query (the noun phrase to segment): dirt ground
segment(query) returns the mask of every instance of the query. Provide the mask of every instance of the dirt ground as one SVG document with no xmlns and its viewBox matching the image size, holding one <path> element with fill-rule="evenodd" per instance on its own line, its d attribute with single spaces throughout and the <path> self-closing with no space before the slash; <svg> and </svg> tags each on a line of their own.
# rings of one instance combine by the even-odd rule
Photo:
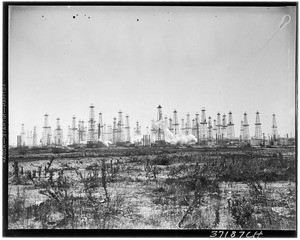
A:
<svg viewBox="0 0 300 240">
<path fill-rule="evenodd" d="M 61 158 L 53 153 L 54 159 L 48 171 L 44 170 L 50 160 L 27 160 L 18 161 L 18 172 L 22 171 L 16 179 L 15 161 L 9 162 L 9 171 L 8 181 L 9 225 L 9 229 L 32 228 L 68 228 L 143 229 L 175 229 L 182 228 L 223 229 L 241 229 L 249 225 L 249 228 L 255 226 L 259 229 L 295 229 L 295 182 L 290 179 L 278 181 L 259 181 L 258 186 L 262 188 L 257 198 L 253 199 L 253 190 L 249 182 L 237 181 L 216 181 L 215 177 L 207 176 L 205 181 L 198 183 L 198 179 L 204 179 L 206 161 L 214 161 L 222 156 L 222 151 L 216 153 L 196 151 L 182 152 L 178 149 L 176 153 L 156 154 L 142 156 Z M 271 221 L 265 222 L 266 216 L 272 217 L 276 220 L 281 219 L 282 224 L 278 225 Z M 287 150 L 282 157 L 295 158 L 294 151 Z M 275 149 L 262 154 L 268 156 L 278 154 L 279 150 Z M 202 172 L 201 177 L 191 178 L 198 170 Z M 248 200 L 254 207 L 246 211 Z M 236 151 L 230 153 L 239 156 L 240 152 Z M 37 172 L 41 169 L 40 176 Z M 31 176 L 27 177 L 30 170 Z M 262 196 L 267 197 L 262 201 Z"/>
</svg>

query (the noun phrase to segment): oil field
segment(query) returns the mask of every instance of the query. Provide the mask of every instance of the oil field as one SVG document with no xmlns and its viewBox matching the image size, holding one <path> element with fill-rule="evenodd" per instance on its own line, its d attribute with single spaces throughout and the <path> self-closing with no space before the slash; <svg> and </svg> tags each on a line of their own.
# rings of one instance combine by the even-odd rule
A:
<svg viewBox="0 0 300 240">
<path fill-rule="evenodd" d="M 297 19 L 298 3 L 237 3 L 199 3 L 185 2 L 130 3 L 95 3 L 79 4 L 70 2 L 39 4 L 6 3 L 4 16 L 7 56 L 7 74 L 4 78 L 3 127 L 4 190 L 5 199 L 3 228 L 8 236 L 53 235 L 59 234 L 79 237 L 78 233 L 94 232 L 100 236 L 104 233 L 123 232 L 134 235 L 137 229 L 146 230 L 147 237 L 156 237 L 157 232 L 166 232 L 177 238 L 177 233 L 205 234 L 213 231 L 260 231 L 267 237 L 275 231 L 281 236 L 296 236 L 297 224 L 297 76 Z"/>
<path fill-rule="evenodd" d="M 276 134 L 277 129 L 275 115 L 273 115 L 272 136 L 269 142 L 262 137 L 258 111 L 256 117 L 256 136 L 250 140 L 246 113 L 242 127 L 244 133 L 235 139 L 231 111 L 229 117 L 229 123 L 220 124 L 220 113 L 216 125 L 216 135 L 209 132 L 213 129 L 210 122 L 206 128 L 205 111 L 202 111 L 202 120 L 199 127 L 195 123 L 190 130 L 188 125 L 179 132 L 176 111 L 174 111 L 174 127 L 162 121 L 162 109 L 159 105 L 157 120 L 152 122 L 152 136 L 136 134 L 134 142 L 117 141 L 113 139 L 125 139 L 125 131 L 114 127 L 112 141 L 90 141 L 102 137 L 101 124 L 98 124 L 98 131 L 89 131 L 89 140 L 87 144 L 75 143 L 65 146 L 51 143 L 47 146 L 23 146 L 9 149 L 9 163 L 8 212 L 10 229 L 177 229 L 251 229 L 274 230 L 295 230 L 296 226 L 296 168 L 294 139 L 290 138 L 283 141 Z M 92 106 L 89 123 L 94 123 Z M 122 117 L 117 125 L 121 127 Z M 80 131 L 73 135 L 80 136 Z M 228 131 L 228 125 L 233 129 Z M 139 132 L 138 127 L 134 130 Z"/>
</svg>

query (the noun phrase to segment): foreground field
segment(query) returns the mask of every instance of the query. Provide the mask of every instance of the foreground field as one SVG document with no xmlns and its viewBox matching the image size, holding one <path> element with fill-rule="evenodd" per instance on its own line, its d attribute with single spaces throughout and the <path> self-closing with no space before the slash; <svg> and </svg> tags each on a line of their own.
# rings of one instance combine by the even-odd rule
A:
<svg viewBox="0 0 300 240">
<path fill-rule="evenodd" d="M 134 150 L 119 155 L 117 149 L 98 152 L 94 150 L 85 151 L 83 157 L 79 151 L 71 156 L 64 154 L 48 154 L 46 158 L 40 154 L 30 154 L 21 158 L 11 158 L 9 164 L 8 208 L 9 229 L 39 228 L 48 229 L 84 228 L 109 229 L 259 229 L 294 230 L 296 226 L 295 157 L 294 149 L 220 149 L 216 150 L 192 149 L 184 149 L 160 150 L 156 149 Z"/>
</svg>

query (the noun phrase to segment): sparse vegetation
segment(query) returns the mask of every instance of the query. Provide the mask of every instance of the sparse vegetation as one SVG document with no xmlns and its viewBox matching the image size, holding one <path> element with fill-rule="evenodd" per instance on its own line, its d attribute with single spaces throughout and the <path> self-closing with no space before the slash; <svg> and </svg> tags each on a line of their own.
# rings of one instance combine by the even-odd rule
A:
<svg viewBox="0 0 300 240">
<path fill-rule="evenodd" d="M 85 228 L 129 228 L 236 229 L 275 229 L 290 230 L 296 228 L 295 157 L 294 149 L 217 149 L 171 149 L 151 148 L 113 149 L 100 150 L 96 148 L 91 150 L 81 149 L 71 152 L 59 150 L 59 155 L 55 153 L 35 152 L 31 149 L 26 149 L 26 155 L 11 154 L 9 170 L 9 228 L 43 228 L 47 229 L 60 228 L 64 229 Z"/>
</svg>

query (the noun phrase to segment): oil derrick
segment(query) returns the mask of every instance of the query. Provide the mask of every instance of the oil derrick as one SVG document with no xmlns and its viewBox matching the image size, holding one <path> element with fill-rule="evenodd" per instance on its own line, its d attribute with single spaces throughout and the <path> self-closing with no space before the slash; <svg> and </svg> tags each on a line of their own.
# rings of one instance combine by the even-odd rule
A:
<svg viewBox="0 0 300 240">
<path fill-rule="evenodd" d="M 103 125 L 102 114 L 100 111 L 98 121 L 98 126 L 97 137 L 99 142 L 104 142 L 103 137 Z"/>
<path fill-rule="evenodd" d="M 220 140 L 222 136 L 221 129 L 221 125 L 222 127 L 221 122 L 221 117 L 219 112 L 217 115 L 217 126 L 216 124 L 217 130 L 217 140 Z"/>
<path fill-rule="evenodd" d="M 197 138 L 197 142 L 199 145 L 200 139 L 200 124 L 199 113 L 197 112 L 196 114 L 195 121 L 196 135 L 193 135 Z"/>
<path fill-rule="evenodd" d="M 217 141 L 217 128 L 216 119 L 214 119 L 213 122 L 214 123 L 213 126 L 213 139 L 216 139 Z"/>
<path fill-rule="evenodd" d="M 157 108 L 157 121 L 162 120 L 162 107 L 159 105 Z"/>
<path fill-rule="evenodd" d="M 245 141 L 249 141 L 250 139 L 249 126 L 247 117 L 247 113 L 245 111 L 244 115 L 243 128 L 244 128 L 243 135 L 244 133 L 243 140 Z"/>
<path fill-rule="evenodd" d="M 28 146 L 32 146 L 32 131 L 27 131 L 27 139 L 26 143 L 27 141 L 26 145 Z"/>
<path fill-rule="evenodd" d="M 60 118 L 56 118 L 56 126 L 54 138 L 54 144 L 57 145 L 61 146 L 63 143 L 63 134 L 60 124 Z"/>
<path fill-rule="evenodd" d="M 164 128 L 168 128 L 168 118 L 166 115 L 164 118 L 164 125 L 163 123 L 164 127 L 162 128 L 166 129 Z"/>
<path fill-rule="evenodd" d="M 66 144 L 71 145 L 71 138 L 72 140 L 71 133 L 71 129 L 69 125 L 68 128 L 68 135 L 67 133 L 68 143 Z"/>
<path fill-rule="evenodd" d="M 103 125 L 103 142 L 107 141 L 108 140 L 107 133 L 107 127 L 105 123 Z"/>
<path fill-rule="evenodd" d="M 30 133 L 30 146 L 33 146 L 33 134 L 31 130 Z"/>
<path fill-rule="evenodd" d="M 78 140 L 79 145 L 82 141 L 81 130 L 82 129 L 81 120 L 78 121 L 78 125 L 77 130 L 78 128 L 77 132 L 77 136 L 76 136 Z"/>
<path fill-rule="evenodd" d="M 112 131 L 113 131 L 112 139 L 112 143 L 115 144 L 117 140 L 117 129 L 116 116 L 113 120 L 113 127 Z"/>
<path fill-rule="evenodd" d="M 125 129 L 126 137 L 125 135 L 125 140 L 126 142 L 130 142 L 131 141 L 130 132 L 129 116 L 130 115 L 126 115 Z"/>
<path fill-rule="evenodd" d="M 195 119 L 192 119 L 192 135 L 195 136 L 196 136 L 196 132 Z"/>
<path fill-rule="evenodd" d="M 272 128 L 271 139 L 274 141 L 276 141 L 278 137 L 278 133 L 276 121 L 276 117 L 274 113 L 273 112 L 272 119 Z"/>
<path fill-rule="evenodd" d="M 235 133 L 234 128 L 233 119 L 231 111 L 230 110 L 228 117 L 229 118 L 228 121 L 228 139 L 234 139 L 235 137 Z"/>
<path fill-rule="evenodd" d="M 34 132 L 30 131 L 30 146 L 33 146 L 33 133 Z"/>
<path fill-rule="evenodd" d="M 34 127 L 33 136 L 33 146 L 37 146 L 37 137 L 36 126 Z"/>
<path fill-rule="evenodd" d="M 29 146 L 30 138 L 30 134 L 28 130 L 26 134 L 26 138 L 25 145 L 28 146 Z"/>
<path fill-rule="evenodd" d="M 266 138 L 265 137 L 265 133 L 262 133 L 262 141 L 263 139 L 262 143 L 264 147 L 265 146 Z"/>
<path fill-rule="evenodd" d="M 118 117 L 117 132 L 117 142 L 123 142 L 125 141 L 124 132 L 124 128 L 123 117 L 121 109 L 118 113 Z"/>
<path fill-rule="evenodd" d="M 169 118 L 169 129 L 174 135 L 174 130 L 173 125 L 172 118 Z"/>
<path fill-rule="evenodd" d="M 81 126 L 80 135 L 82 139 L 81 141 L 85 142 L 87 139 L 87 127 L 85 127 L 83 119 L 81 122 Z"/>
<path fill-rule="evenodd" d="M 162 111 L 162 107 L 159 105 L 157 108 L 157 120 L 158 124 L 157 129 L 157 139 L 155 140 L 160 141 L 164 140 L 163 124 Z"/>
<path fill-rule="evenodd" d="M 190 135 L 191 133 L 191 126 L 190 115 L 191 114 L 187 113 L 186 124 L 186 135 Z"/>
<path fill-rule="evenodd" d="M 155 124 L 155 120 L 153 118 L 151 121 L 151 138 L 152 142 L 155 142 L 156 138 L 157 132 Z"/>
<path fill-rule="evenodd" d="M 255 131 L 255 139 L 262 139 L 262 132 L 260 118 L 258 110 L 256 113 Z"/>
<path fill-rule="evenodd" d="M 88 137 L 87 142 L 90 143 L 95 143 L 96 139 L 95 132 L 95 108 L 93 104 L 91 104 L 89 108 L 90 108 L 89 118 L 88 125 Z"/>
<path fill-rule="evenodd" d="M 107 140 L 113 142 L 113 132 L 112 125 L 108 125 L 107 128 Z"/>
<path fill-rule="evenodd" d="M 17 147 L 21 147 L 22 146 L 21 139 L 21 135 L 17 135 Z"/>
<path fill-rule="evenodd" d="M 200 130 L 200 140 L 206 140 L 207 136 L 207 124 L 206 117 L 205 108 L 203 107 L 201 111 L 201 115 Z"/>
<path fill-rule="evenodd" d="M 240 140 L 243 141 L 244 139 L 244 130 L 243 121 L 241 121 L 240 134 Z"/>
<path fill-rule="evenodd" d="M 26 145 L 25 141 L 26 143 L 25 138 L 25 131 L 24 124 L 22 124 L 21 133 L 21 146 L 25 146 Z"/>
<path fill-rule="evenodd" d="M 76 121 L 76 117 L 74 116 L 72 117 L 72 121 L 71 136 L 71 144 L 75 144 L 77 143 L 76 134 L 77 136 L 76 132 L 77 134 Z"/>
<path fill-rule="evenodd" d="M 186 135 L 185 126 L 184 119 L 181 119 L 181 133 L 182 135 Z"/>
<path fill-rule="evenodd" d="M 43 130 L 42 141 L 42 145 L 45 146 L 49 146 L 51 143 L 51 127 L 49 126 L 48 119 L 49 115 L 47 113 L 43 116 L 45 117 L 44 122 Z"/>
<path fill-rule="evenodd" d="M 212 126 L 211 117 L 208 117 L 208 129 L 207 134 L 208 132 L 207 137 L 208 141 L 211 141 L 213 138 L 213 133 Z"/>
<path fill-rule="evenodd" d="M 149 128 L 147 125 L 146 129 L 146 133 L 147 134 L 143 135 L 142 142 L 143 146 L 151 146 L 151 137 L 149 132 Z"/>
<path fill-rule="evenodd" d="M 222 129 L 221 127 L 222 131 L 222 139 L 227 139 L 227 125 L 226 116 L 227 115 L 223 114 L 222 123 Z"/>
<path fill-rule="evenodd" d="M 172 132 L 176 135 L 180 134 L 179 133 L 179 126 L 177 113 L 176 108 L 173 113 L 173 126 L 174 132 Z"/>
<path fill-rule="evenodd" d="M 136 123 L 135 134 L 137 135 L 141 135 L 141 125 L 140 127 L 138 120 Z"/>
</svg>

